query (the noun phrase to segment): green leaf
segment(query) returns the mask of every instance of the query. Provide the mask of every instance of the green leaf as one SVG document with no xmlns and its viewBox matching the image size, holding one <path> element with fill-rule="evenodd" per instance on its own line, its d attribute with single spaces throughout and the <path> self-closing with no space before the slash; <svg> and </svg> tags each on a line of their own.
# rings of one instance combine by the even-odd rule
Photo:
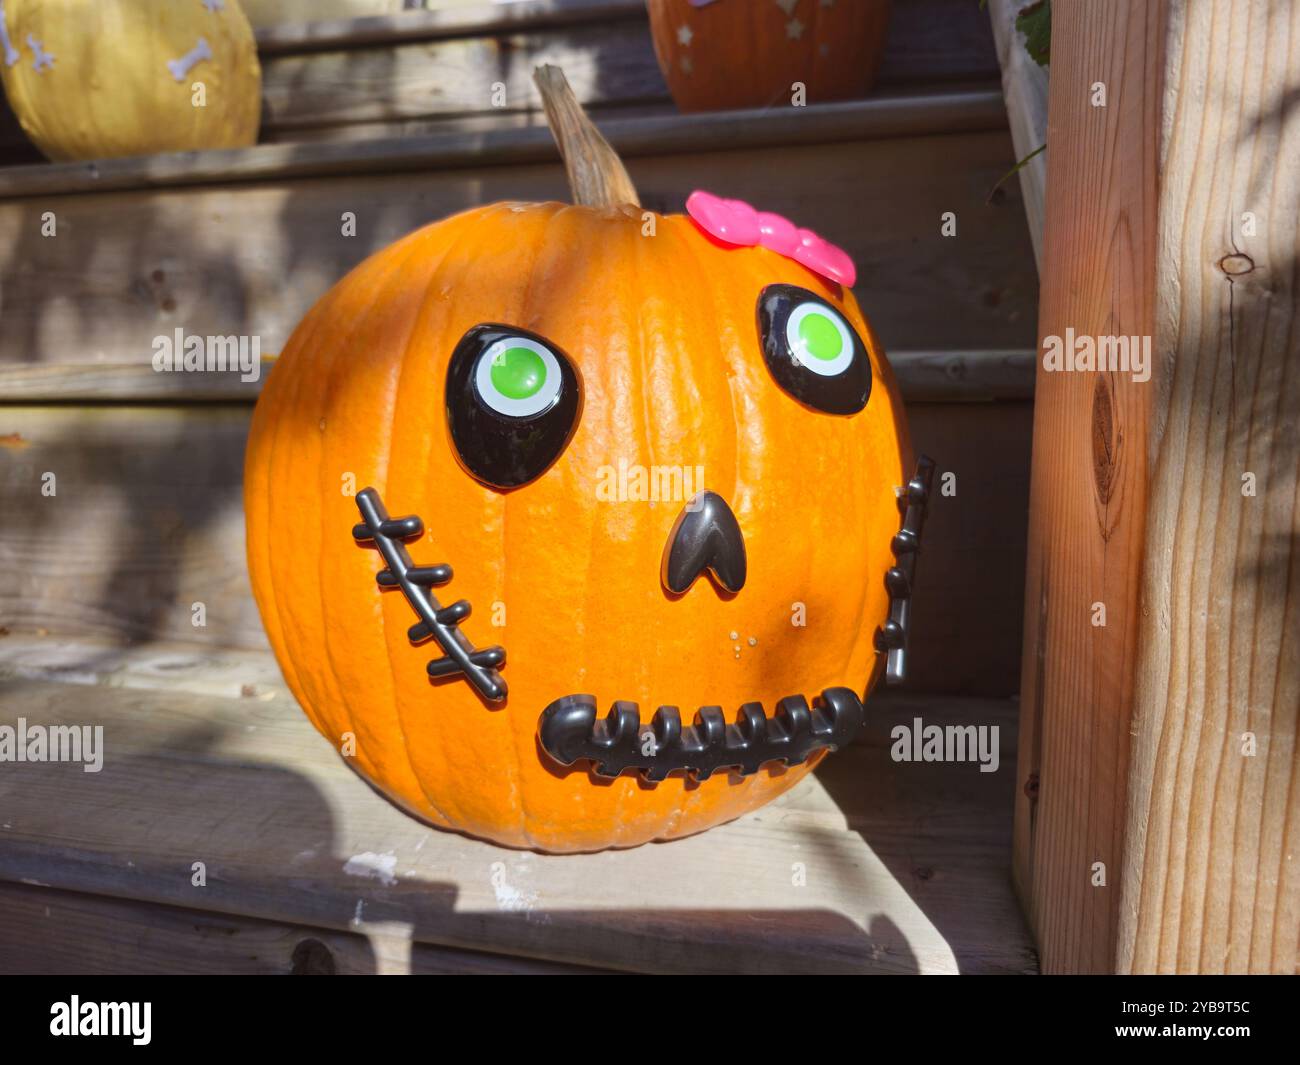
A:
<svg viewBox="0 0 1300 1065">
<path fill-rule="evenodd" d="M 1024 35 L 1026 52 L 1041 66 L 1048 66 L 1050 62 L 1051 34 L 1051 0 L 1038 0 L 1022 9 L 1016 17 L 1015 28 Z"/>
<path fill-rule="evenodd" d="M 1033 159 L 1044 151 L 1047 146 L 1043 144 L 1029 153 L 1015 164 L 1009 171 L 1000 178 L 990 191 L 986 199 L 986 205 L 991 204 L 994 195 L 1003 184 L 1027 165 Z"/>
</svg>

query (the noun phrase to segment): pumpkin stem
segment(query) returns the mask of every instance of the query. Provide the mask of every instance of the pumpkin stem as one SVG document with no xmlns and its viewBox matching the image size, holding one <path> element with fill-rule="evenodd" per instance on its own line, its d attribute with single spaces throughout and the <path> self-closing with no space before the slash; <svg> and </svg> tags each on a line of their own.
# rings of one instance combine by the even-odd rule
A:
<svg viewBox="0 0 1300 1065">
<path fill-rule="evenodd" d="M 535 68 L 533 76 L 542 98 L 549 126 L 564 161 L 574 201 L 578 205 L 597 207 L 641 206 L 633 183 L 617 154 L 589 118 L 578 101 L 561 68 L 545 63 Z"/>
</svg>

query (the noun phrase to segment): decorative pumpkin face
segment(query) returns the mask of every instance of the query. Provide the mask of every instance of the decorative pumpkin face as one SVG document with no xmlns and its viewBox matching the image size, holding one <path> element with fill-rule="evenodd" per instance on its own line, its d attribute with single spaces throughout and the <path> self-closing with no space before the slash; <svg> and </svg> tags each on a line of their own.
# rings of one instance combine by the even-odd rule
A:
<svg viewBox="0 0 1300 1065">
<path fill-rule="evenodd" d="M 684 836 L 738 816 L 787 790 L 862 724 L 860 701 L 894 635 L 888 585 L 901 519 L 895 487 L 907 484 L 901 406 L 888 366 L 850 291 L 765 245 L 787 239 L 749 227 L 756 246 L 719 241 L 755 221 L 736 205 L 696 196 L 691 217 L 652 215 L 637 208 L 501 202 L 427 226 L 368 259 L 324 296 L 298 327 L 267 380 L 253 420 L 245 470 L 249 563 L 256 599 L 288 683 L 317 728 L 398 804 L 436 824 L 513 846 L 580 852 Z M 806 257 L 833 271 L 836 251 L 790 229 Z"/>
<path fill-rule="evenodd" d="M 806 102 L 814 103 L 861 97 L 869 90 L 881 62 L 890 12 L 888 0 L 647 0 L 656 56 L 677 107 L 685 112 L 773 106 L 793 100 L 796 82 L 804 86 Z"/>
<path fill-rule="evenodd" d="M 65 161 L 183 150 L 248 146 L 256 141 L 260 112 L 260 70 L 252 31 L 237 0 L 3 0 L 0 72 L 9 102 L 27 135 L 52 160 Z"/>
</svg>

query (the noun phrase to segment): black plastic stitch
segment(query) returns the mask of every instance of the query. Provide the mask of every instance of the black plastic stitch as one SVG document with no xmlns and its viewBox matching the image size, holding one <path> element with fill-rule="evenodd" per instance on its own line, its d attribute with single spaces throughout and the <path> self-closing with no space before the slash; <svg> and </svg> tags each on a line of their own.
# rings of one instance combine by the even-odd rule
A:
<svg viewBox="0 0 1300 1065">
<path fill-rule="evenodd" d="M 883 627 L 877 630 L 874 641 L 877 652 L 887 653 L 885 677 L 887 685 L 902 683 L 906 673 L 906 656 L 910 619 L 910 604 L 922 531 L 924 526 L 935 465 L 931 459 L 923 455 L 918 458 L 915 474 L 899 494 L 898 503 L 903 516 L 899 532 L 892 538 L 891 547 L 897 563 L 886 572 L 885 581 L 890 601 L 889 616 Z"/>
<path fill-rule="evenodd" d="M 390 518 L 377 491 L 368 487 L 357 494 L 356 503 L 364 521 L 353 526 L 352 535 L 360 543 L 373 543 L 388 566 L 376 575 L 380 587 L 398 587 L 421 620 L 408 630 L 408 638 L 416 645 L 432 637 L 445 654 L 427 664 L 428 676 L 435 678 L 461 674 L 487 700 L 498 703 L 507 696 L 507 685 L 496 669 L 505 662 L 505 651 L 499 645 L 476 650 L 458 626 L 470 613 L 470 603 L 463 599 L 443 607 L 427 588 L 448 583 L 452 578 L 452 569 L 449 565 L 413 566 L 403 541 L 419 536 L 425 531 L 420 517 Z"/>
<path fill-rule="evenodd" d="M 775 761 L 797 766 L 821 748 L 834 750 L 850 742 L 865 725 L 862 700 L 849 688 L 827 688 L 812 708 L 801 694 L 782 699 L 771 719 L 765 716 L 762 705 L 752 701 L 741 706 L 734 724 L 727 724 L 720 706 L 700 707 L 693 725 L 683 727 L 678 707 L 659 707 L 648 729 L 642 730 L 637 703 L 616 701 L 606 718 L 598 720 L 596 698 L 583 694 L 566 696 L 551 703 L 540 716 L 538 732 L 541 745 L 554 760 L 567 767 L 584 758 L 593 762 L 595 775 L 614 778 L 629 769 L 637 769 L 647 782 L 661 782 L 673 771 L 685 770 L 696 780 L 706 779 L 719 769 L 734 768 L 746 776 L 757 773 L 763 764 Z"/>
</svg>

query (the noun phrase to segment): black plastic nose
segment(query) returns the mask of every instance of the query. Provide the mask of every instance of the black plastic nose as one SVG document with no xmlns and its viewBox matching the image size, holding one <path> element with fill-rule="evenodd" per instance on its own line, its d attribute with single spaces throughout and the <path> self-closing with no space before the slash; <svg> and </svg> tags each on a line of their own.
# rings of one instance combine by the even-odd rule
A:
<svg viewBox="0 0 1300 1065">
<path fill-rule="evenodd" d="M 674 594 L 684 593 L 703 570 L 708 569 L 723 588 L 732 593 L 740 591 L 746 581 L 747 567 L 744 539 L 736 518 L 727 502 L 715 492 L 702 491 L 692 498 L 676 521 L 668 537 L 663 558 L 661 577 L 665 587 Z"/>
</svg>

